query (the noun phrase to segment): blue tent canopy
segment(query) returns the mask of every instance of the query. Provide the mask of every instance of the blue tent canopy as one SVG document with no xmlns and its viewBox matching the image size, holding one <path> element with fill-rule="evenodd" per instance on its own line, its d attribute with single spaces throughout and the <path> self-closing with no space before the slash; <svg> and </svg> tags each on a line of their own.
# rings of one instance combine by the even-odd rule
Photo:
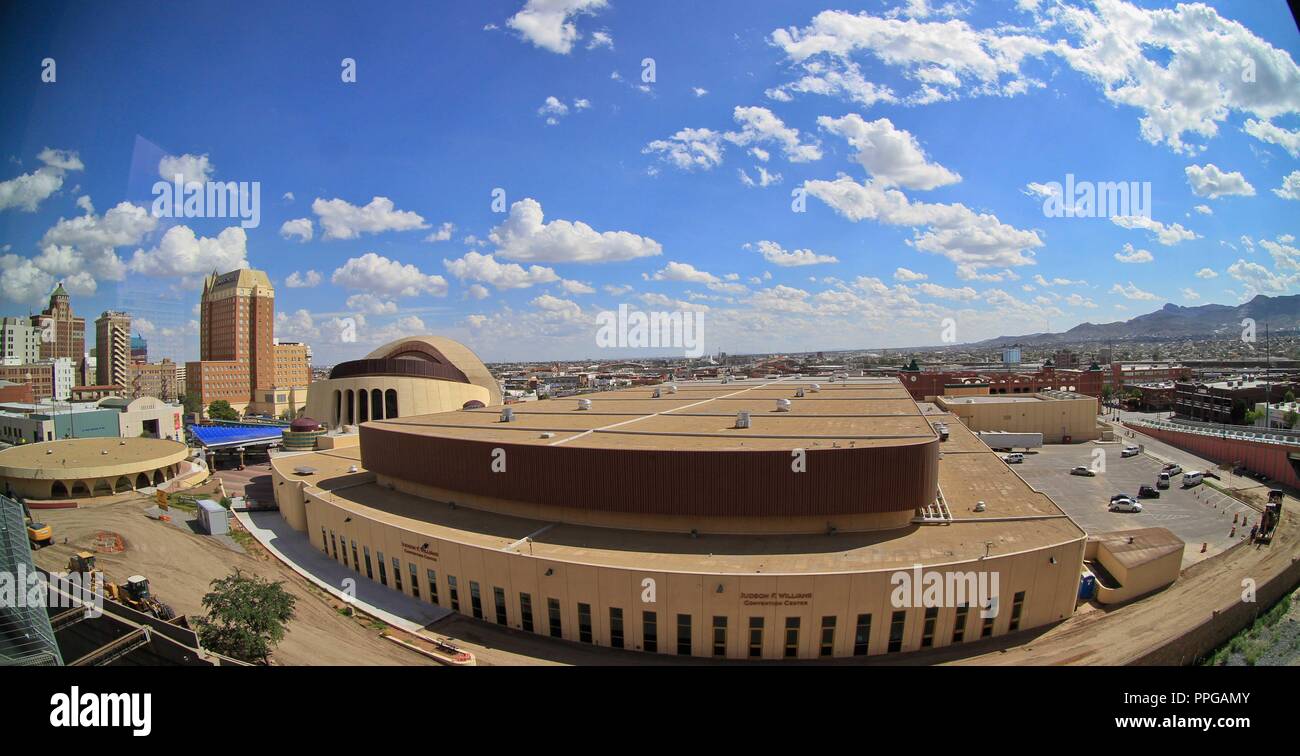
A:
<svg viewBox="0 0 1300 756">
<path fill-rule="evenodd" d="M 206 448 L 213 449 L 239 446 L 258 445 L 282 441 L 283 429 L 279 427 L 267 426 L 227 426 L 209 425 L 205 426 L 195 425 L 190 428 L 195 439 Z"/>
</svg>

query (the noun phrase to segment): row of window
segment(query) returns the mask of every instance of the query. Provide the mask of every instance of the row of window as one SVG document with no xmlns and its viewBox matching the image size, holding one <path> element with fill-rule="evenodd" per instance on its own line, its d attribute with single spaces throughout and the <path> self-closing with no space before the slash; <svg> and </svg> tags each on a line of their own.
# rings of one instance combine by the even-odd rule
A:
<svg viewBox="0 0 1300 756">
<path fill-rule="evenodd" d="M 351 565 L 348 559 L 348 541 L 323 527 L 320 531 L 325 552 L 360 573 L 363 565 L 366 576 L 374 580 L 369 546 L 363 546 L 361 552 L 364 562 L 359 560 L 357 541 L 351 540 Z M 764 646 L 765 617 L 754 616 L 747 618 L 747 657 L 761 659 Z M 887 653 L 900 653 L 906 636 L 907 610 L 895 610 L 890 617 Z M 868 655 L 873 615 L 865 613 L 857 615 L 854 627 L 852 655 Z M 641 614 L 643 651 L 655 653 L 659 650 L 658 612 L 644 609 Z M 694 655 L 691 614 L 676 614 L 676 654 L 685 656 Z M 722 658 L 727 655 L 728 617 L 719 615 L 712 617 L 710 640 L 712 656 Z M 782 648 L 784 658 L 797 658 L 802 618 L 797 616 L 784 619 Z M 818 638 L 818 656 L 834 656 L 837 616 L 822 616 Z M 563 638 L 562 610 L 558 599 L 547 597 L 546 602 L 546 632 L 551 638 Z M 610 647 L 625 648 L 624 613 L 621 607 L 609 607 Z M 579 643 L 594 643 L 591 604 L 578 602 L 577 609 Z M 952 645 L 968 639 L 970 605 L 957 606 L 951 638 Z M 929 607 L 924 610 L 921 648 L 934 647 L 939 608 Z M 536 632 L 532 596 L 521 591 L 519 598 L 521 628 L 527 632 Z M 492 591 L 494 621 L 500 625 L 508 625 L 505 589 L 493 586 Z M 469 580 L 471 617 L 485 619 L 480 583 Z M 1026 591 L 1014 593 L 1008 632 L 1019 631 Z M 456 576 L 446 575 L 450 610 L 461 612 L 459 585 Z M 436 569 L 425 569 L 429 602 L 440 606 Z M 416 564 L 408 563 L 412 597 L 421 598 L 421 580 Z M 403 592 L 402 566 L 398 557 L 391 557 L 393 588 Z M 381 585 L 389 586 L 389 576 L 383 551 L 376 551 L 378 575 Z M 995 617 L 981 619 L 979 638 L 993 636 Z"/>
</svg>

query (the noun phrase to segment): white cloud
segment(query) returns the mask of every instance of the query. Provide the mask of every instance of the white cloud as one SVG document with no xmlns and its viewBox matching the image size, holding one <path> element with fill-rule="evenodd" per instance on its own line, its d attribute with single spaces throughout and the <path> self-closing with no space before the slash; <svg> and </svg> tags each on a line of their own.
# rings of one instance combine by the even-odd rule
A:
<svg viewBox="0 0 1300 756">
<path fill-rule="evenodd" d="M 36 156 L 44 165 L 30 173 L 22 174 L 12 179 L 0 181 L 0 211 L 12 208 L 18 208 L 26 212 L 35 212 L 41 202 L 51 196 L 62 187 L 66 172 L 84 170 L 84 166 L 76 152 L 45 148 Z"/>
<path fill-rule="evenodd" d="M 1130 244 L 1126 243 L 1122 252 L 1118 252 L 1114 254 L 1114 258 L 1121 263 L 1147 263 L 1152 262 L 1154 258 L 1149 251 L 1142 249 L 1136 249 Z"/>
<path fill-rule="evenodd" d="M 301 274 L 297 271 L 293 271 L 285 280 L 285 285 L 290 288 L 311 288 L 320 284 L 322 280 L 322 276 L 318 271 L 312 270 L 308 270 Z"/>
<path fill-rule="evenodd" d="M 1206 267 L 1199 270 L 1195 273 L 1195 277 L 1202 279 L 1212 279 L 1217 277 L 1219 274 L 1210 268 Z"/>
<path fill-rule="evenodd" d="M 1204 166 L 1192 165 L 1187 166 L 1185 172 L 1189 183 L 1195 195 L 1212 199 L 1230 195 L 1253 196 L 1256 192 L 1240 172 L 1224 172 L 1211 162 Z"/>
<path fill-rule="evenodd" d="M 1300 157 L 1300 129 L 1294 130 L 1283 129 L 1267 121 L 1260 121 L 1253 119 L 1249 119 L 1245 122 L 1243 130 L 1250 135 L 1264 142 L 1280 146 L 1293 158 Z"/>
<path fill-rule="evenodd" d="M 1061 277 L 1055 277 L 1051 279 L 1047 279 L 1040 274 L 1036 274 L 1033 279 L 1038 285 L 1043 287 L 1064 286 L 1087 285 L 1087 280 L 1073 280 Z"/>
<path fill-rule="evenodd" d="M 587 49 L 591 50 L 601 48 L 614 49 L 614 42 L 612 37 L 608 32 L 602 31 L 597 31 L 592 33 L 591 38 L 587 45 Z"/>
<path fill-rule="evenodd" d="M 588 295 L 593 294 L 597 291 L 591 285 L 577 280 L 564 279 L 560 283 L 561 288 L 568 294 L 577 295 Z"/>
<path fill-rule="evenodd" d="M 767 108 L 753 106 L 745 107 L 737 106 L 733 112 L 733 118 L 741 128 L 736 132 L 728 132 L 724 137 L 730 142 L 739 146 L 754 144 L 773 143 L 781 148 L 786 158 L 792 162 L 805 162 L 818 160 L 823 156 L 820 147 L 816 142 L 805 143 L 801 141 L 799 130 L 788 126 Z"/>
<path fill-rule="evenodd" d="M 1167 225 L 1144 216 L 1111 216 L 1111 222 L 1126 229 L 1139 229 L 1148 231 L 1155 234 L 1159 243 L 1166 246 L 1175 245 L 1183 241 L 1199 238 L 1199 235 L 1176 223 Z"/>
<path fill-rule="evenodd" d="M 1181 291 L 1183 298 L 1187 301 L 1196 301 L 1200 299 L 1200 294 L 1191 288 L 1183 288 Z"/>
<path fill-rule="evenodd" d="M 582 37 L 573 20 L 579 15 L 594 13 L 606 7 L 606 0 L 527 0 L 522 9 L 506 21 L 507 26 L 519 33 L 521 37 L 538 47 L 559 54 L 567 54 L 571 51 L 575 41 Z"/>
<path fill-rule="evenodd" d="M 1300 272 L 1287 275 L 1276 273 L 1257 263 L 1239 259 L 1227 269 L 1228 274 L 1242 283 L 1245 287 L 1244 299 L 1249 299 L 1260 293 L 1273 295 L 1286 293 L 1300 283 Z"/>
<path fill-rule="evenodd" d="M 1080 307 L 1087 309 L 1094 309 L 1099 306 L 1091 299 L 1076 293 L 1065 296 L 1064 300 L 1069 306 Z"/>
<path fill-rule="evenodd" d="M 664 268 L 656 272 L 653 276 L 653 280 L 659 280 L 700 283 L 712 283 L 720 281 L 717 277 L 705 271 L 699 270 L 689 263 L 670 261 Z"/>
<path fill-rule="evenodd" d="M 1283 178 L 1282 185 L 1278 188 L 1272 190 L 1274 194 L 1285 199 L 1294 200 L 1300 200 L 1300 169 L 1292 172 Z"/>
<path fill-rule="evenodd" d="M 56 276 L 66 276 L 79 271 L 88 273 L 105 280 L 123 280 L 128 269 L 114 250 L 119 247 L 138 244 L 157 227 L 158 221 L 145 208 L 123 201 L 99 217 L 92 212 L 69 219 L 62 218 L 44 234 L 40 242 L 41 254 L 33 260 L 35 265 Z"/>
<path fill-rule="evenodd" d="M 647 144 L 641 153 L 646 154 L 658 153 L 663 160 L 682 170 L 709 170 L 721 164 L 724 150 L 721 133 L 707 128 L 683 128 L 667 139 L 655 140 Z"/>
<path fill-rule="evenodd" d="M 307 218 L 301 218 L 286 221 L 282 224 L 279 233 L 283 239 L 297 238 L 301 242 L 309 241 L 313 238 L 314 232 L 314 228 L 311 219 Z"/>
<path fill-rule="evenodd" d="M 467 289 L 468 295 L 474 299 L 479 300 L 487 298 L 490 294 L 489 290 L 481 284 L 472 284 Z"/>
<path fill-rule="evenodd" d="M 215 170 L 215 166 L 211 164 L 208 155 L 183 154 L 179 156 L 165 156 L 159 161 L 158 171 L 159 177 L 166 182 L 173 182 L 177 175 L 181 176 L 181 184 L 196 183 L 204 184 L 208 182 Z"/>
<path fill-rule="evenodd" d="M 917 289 L 922 293 L 935 298 L 968 301 L 974 300 L 978 298 L 976 290 L 970 287 L 952 288 L 926 282 L 918 284 Z"/>
<path fill-rule="evenodd" d="M 30 259 L 13 254 L 2 254 L 0 261 L 0 300 L 17 304 L 38 304 L 47 299 L 55 283 L 54 277 L 38 268 Z"/>
<path fill-rule="evenodd" d="M 548 96 L 541 107 L 537 110 L 538 115 L 543 117 L 548 125 L 556 125 L 562 117 L 567 116 L 569 112 L 569 107 L 564 103 L 554 96 Z"/>
<path fill-rule="evenodd" d="M 758 187 L 765 188 L 772 185 L 780 183 L 783 179 L 782 174 L 769 172 L 761 165 L 754 166 L 758 176 L 757 180 L 751 178 L 747 172 L 742 169 L 738 169 L 738 173 L 741 183 L 748 187 Z"/>
<path fill-rule="evenodd" d="M 331 280 L 335 285 L 387 297 L 411 297 L 426 293 L 436 296 L 444 296 L 447 291 L 447 282 L 441 275 L 426 275 L 414 265 L 401 263 L 369 251 L 358 258 L 351 258 L 341 267 L 334 271 Z"/>
<path fill-rule="evenodd" d="M 733 120 L 741 127 L 735 131 L 721 132 L 706 128 L 687 128 L 680 130 L 667 139 L 650 141 L 642 150 L 642 154 L 658 154 L 661 160 L 683 170 L 709 170 L 721 164 L 727 143 L 742 147 L 750 147 L 752 153 L 761 160 L 767 160 L 767 152 L 758 145 L 775 144 L 789 161 L 797 163 L 820 160 L 822 156 L 820 145 L 815 141 L 803 142 L 799 129 L 788 126 L 767 108 L 752 106 L 736 106 L 733 111 Z"/>
<path fill-rule="evenodd" d="M 959 175 L 936 163 L 930 162 L 914 136 L 906 130 L 897 129 L 887 117 L 868 122 L 854 112 L 840 118 L 818 117 L 818 124 L 823 128 L 846 139 L 855 150 L 853 159 L 865 168 L 872 178 L 882 186 L 897 186 L 915 189 L 930 189 L 962 181 Z"/>
<path fill-rule="evenodd" d="M 895 281 L 906 282 L 912 282 L 924 280 L 928 278 L 926 274 L 915 272 L 903 267 L 898 267 L 895 271 L 893 276 Z"/>
<path fill-rule="evenodd" d="M 1118 294 L 1132 300 L 1153 301 L 1160 299 L 1157 295 L 1142 290 L 1137 287 L 1131 282 L 1126 285 L 1122 285 L 1118 283 L 1114 284 L 1109 292 Z"/>
<path fill-rule="evenodd" d="M 423 218 L 415 212 L 395 210 L 391 198 L 376 196 L 366 206 L 355 206 L 341 199 L 325 200 L 317 197 L 312 204 L 312 210 L 318 217 L 323 230 L 323 239 L 353 239 L 364 233 L 376 233 L 428 228 Z"/>
<path fill-rule="evenodd" d="M 398 313 L 398 305 L 394 302 L 369 293 L 360 293 L 349 296 L 346 301 L 346 307 L 350 310 L 364 313 L 370 315 L 389 315 Z"/>
<path fill-rule="evenodd" d="M 439 228 L 428 235 L 424 239 L 425 242 L 436 243 L 450 240 L 456 227 L 450 222 L 443 222 Z"/>
<path fill-rule="evenodd" d="M 630 292 L 633 287 L 626 285 L 618 285 L 609 284 L 602 286 L 602 290 L 606 293 L 612 296 L 621 296 Z"/>
<path fill-rule="evenodd" d="M 834 256 L 818 254 L 809 249 L 802 249 L 787 251 L 778 244 L 771 241 L 763 240 L 756 243 L 757 249 L 766 261 L 775 265 L 783 267 L 793 267 L 832 263 L 837 263 L 838 259 Z"/>
<path fill-rule="evenodd" d="M 1213 210 L 1209 206 L 1202 204 L 1196 206 L 1193 208 L 1198 214 L 1207 215 L 1213 215 Z"/>
<path fill-rule="evenodd" d="M 704 88 L 700 87 L 693 87 L 692 91 L 695 97 L 703 97 L 708 94 L 708 90 Z"/>
<path fill-rule="evenodd" d="M 532 264 L 528 269 L 514 263 L 501 264 L 490 254 L 485 255 L 471 251 L 458 260 L 442 260 L 448 272 L 460 280 L 476 281 L 490 284 L 499 290 L 528 288 L 534 285 L 554 282 L 560 280 L 553 269 Z"/>
<path fill-rule="evenodd" d="M 129 264 L 130 272 L 153 276 L 181 277 L 185 286 L 195 286 L 201 281 L 201 277 L 215 270 L 222 272 L 247 267 L 247 237 L 243 228 L 237 226 L 224 229 L 216 237 L 199 237 L 189 226 L 179 225 L 171 228 L 164 234 L 157 247 L 149 250 L 137 249 Z"/>
<path fill-rule="evenodd" d="M 512 203 L 507 219 L 488 234 L 500 257 L 527 262 L 568 262 L 591 263 L 622 261 L 660 255 L 663 249 L 657 241 L 625 231 L 598 232 L 585 223 L 560 220 L 545 222 L 541 205 L 531 197 Z"/>
</svg>

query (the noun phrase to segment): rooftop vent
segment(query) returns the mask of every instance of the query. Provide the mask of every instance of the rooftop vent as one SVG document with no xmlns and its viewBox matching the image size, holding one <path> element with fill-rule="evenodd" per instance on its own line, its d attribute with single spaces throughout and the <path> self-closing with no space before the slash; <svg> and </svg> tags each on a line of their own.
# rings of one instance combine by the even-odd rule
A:
<svg viewBox="0 0 1300 756">
<path fill-rule="evenodd" d="M 986 509 L 986 505 L 984 501 L 980 499 L 977 503 L 974 509 L 975 512 L 984 512 Z"/>
<path fill-rule="evenodd" d="M 668 393 L 673 394 L 677 393 L 678 389 L 677 385 L 670 383 L 667 387 Z"/>
<path fill-rule="evenodd" d="M 796 398 L 801 398 L 805 396 L 805 390 L 801 387 L 796 390 L 795 395 Z"/>
<path fill-rule="evenodd" d="M 737 413 L 735 424 L 735 428 L 740 429 L 746 429 L 750 427 L 750 412 L 746 410 L 742 410 Z"/>
<path fill-rule="evenodd" d="M 577 410 L 591 410 L 591 399 L 579 399 L 577 402 Z"/>
<path fill-rule="evenodd" d="M 786 399 L 776 399 L 776 411 L 781 412 L 789 412 L 791 404 L 790 400 Z"/>
<path fill-rule="evenodd" d="M 502 409 L 499 421 L 505 423 L 514 421 L 514 413 L 513 409 L 509 407 L 506 407 Z"/>
<path fill-rule="evenodd" d="M 660 398 L 662 394 L 660 388 L 655 388 L 652 394 L 652 398 Z"/>
<path fill-rule="evenodd" d="M 541 433 L 541 438 L 545 439 L 549 439 L 554 437 L 554 433 L 549 431 Z"/>
<path fill-rule="evenodd" d="M 814 393 L 820 392 L 820 385 L 816 383 L 810 384 L 809 390 Z"/>
</svg>

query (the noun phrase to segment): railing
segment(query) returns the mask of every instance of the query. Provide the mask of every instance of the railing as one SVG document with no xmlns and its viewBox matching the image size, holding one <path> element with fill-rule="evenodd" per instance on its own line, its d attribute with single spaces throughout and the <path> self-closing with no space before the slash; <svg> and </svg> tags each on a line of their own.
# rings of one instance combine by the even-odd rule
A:
<svg viewBox="0 0 1300 756">
<path fill-rule="evenodd" d="M 1175 421 L 1144 419 L 1126 421 L 1126 425 L 1137 427 L 1145 427 L 1160 430 L 1167 430 L 1212 437 L 1300 446 L 1300 435 L 1283 431 L 1274 431 L 1270 432 L 1250 430 L 1248 426 L 1227 426 L 1220 424 L 1199 423 L 1195 421 Z"/>
<path fill-rule="evenodd" d="M 371 376 L 375 375 L 396 376 L 427 377 L 463 383 L 469 383 L 468 379 L 462 371 L 452 365 L 412 359 L 361 359 L 338 364 L 330 371 L 330 379 Z"/>
</svg>

